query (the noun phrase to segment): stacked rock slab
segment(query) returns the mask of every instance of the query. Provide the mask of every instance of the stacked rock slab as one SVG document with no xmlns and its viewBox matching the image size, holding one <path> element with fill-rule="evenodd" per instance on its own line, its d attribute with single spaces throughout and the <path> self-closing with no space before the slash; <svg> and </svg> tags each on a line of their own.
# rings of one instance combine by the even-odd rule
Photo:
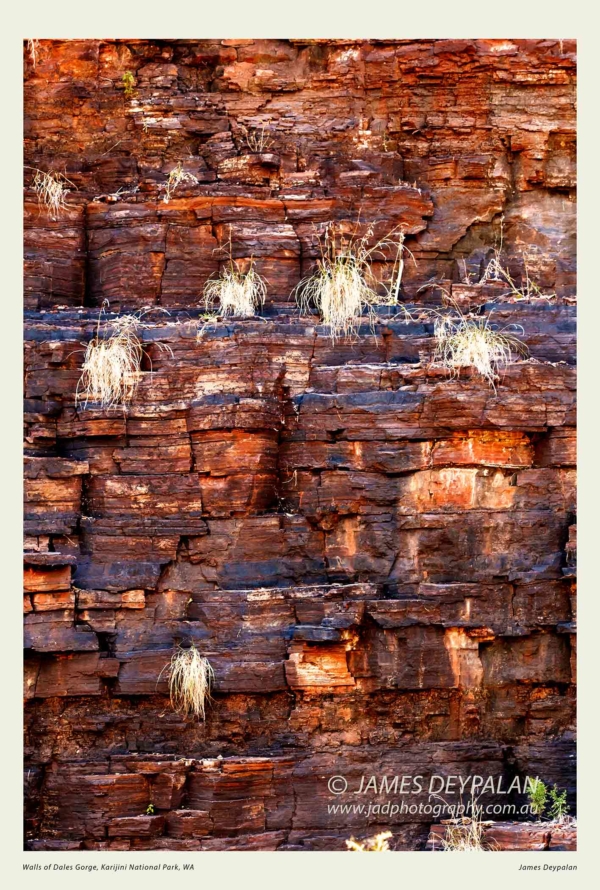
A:
<svg viewBox="0 0 600 890">
<path fill-rule="evenodd" d="M 335 775 L 359 789 L 362 777 L 483 775 L 504 786 L 531 774 L 567 790 L 574 810 L 575 532 L 575 47 L 573 41 L 190 41 L 42 41 L 35 66 L 25 61 L 25 129 L 25 566 L 26 832 L 28 849 L 344 850 L 344 839 L 390 829 L 397 849 L 425 849 L 432 819 L 429 813 L 370 814 L 332 809 L 350 798 L 330 792 Z M 402 293 L 413 319 L 383 311 L 349 340 L 333 341 L 315 317 L 299 317 L 291 291 L 317 257 L 319 225 L 358 218 L 374 223 L 375 238 L 400 225 L 415 261 L 407 259 Z M 433 279 L 464 309 L 482 310 L 500 327 L 517 323 L 530 356 L 507 367 L 494 389 L 471 370 L 456 378 L 434 364 L 433 308 L 442 301 Z M 84 352 L 106 299 L 111 313 L 150 307 L 142 333 L 145 355 L 141 382 L 132 405 L 108 410 L 74 400 Z M 200 300 L 205 280 L 218 270 L 230 232 L 235 259 L 253 259 L 270 286 L 263 317 L 206 324 Z M 193 642 L 215 668 L 215 683 L 206 723 L 184 718 L 170 709 L 165 668 L 176 645 Z M 517 271 L 523 264 L 552 300 L 519 299 L 498 282 L 479 283 L 497 243 L 502 217 L 502 254 Z M 29 167 L 65 172 L 72 184 L 66 211 L 57 219 L 37 203 Z M 200 181 L 183 183 L 167 203 L 160 187 L 179 161 Z M 130 70 L 136 82 L 125 96 L 123 75 Z M 426 792 L 410 795 L 410 804 L 427 803 Z M 379 792 L 363 800 L 381 804 L 389 797 Z"/>
</svg>

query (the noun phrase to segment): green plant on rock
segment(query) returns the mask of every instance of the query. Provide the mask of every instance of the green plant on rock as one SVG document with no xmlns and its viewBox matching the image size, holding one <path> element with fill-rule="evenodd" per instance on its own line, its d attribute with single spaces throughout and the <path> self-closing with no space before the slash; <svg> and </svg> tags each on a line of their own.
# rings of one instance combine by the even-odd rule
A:
<svg viewBox="0 0 600 890">
<path fill-rule="evenodd" d="M 134 95 L 135 78 L 132 72 L 128 70 L 123 74 L 122 79 L 122 84 L 125 98 L 130 98 Z"/>
<path fill-rule="evenodd" d="M 545 810 L 547 798 L 547 789 L 545 784 L 538 778 L 527 777 L 528 790 L 526 791 L 529 801 L 530 812 L 540 820 Z"/>
<path fill-rule="evenodd" d="M 146 811 L 146 815 L 155 815 L 155 807 L 153 803 L 150 803 L 147 808 Z"/>
<path fill-rule="evenodd" d="M 560 823 L 564 821 L 569 811 L 569 807 L 566 801 L 567 797 L 567 793 L 566 790 L 560 791 L 555 784 L 548 794 L 550 800 L 550 804 L 548 808 L 548 815 L 551 820 Z"/>
</svg>

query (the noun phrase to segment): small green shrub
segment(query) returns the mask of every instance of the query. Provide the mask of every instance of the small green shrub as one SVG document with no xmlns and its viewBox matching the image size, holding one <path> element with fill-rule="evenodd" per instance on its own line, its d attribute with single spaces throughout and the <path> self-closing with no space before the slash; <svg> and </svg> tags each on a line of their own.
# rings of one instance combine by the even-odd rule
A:
<svg viewBox="0 0 600 890">
<path fill-rule="evenodd" d="M 544 783 L 538 778 L 534 778 L 528 777 L 528 786 L 527 795 L 529 799 L 530 812 L 540 820 L 546 807 L 547 793 L 547 789 Z"/>
<path fill-rule="evenodd" d="M 549 792 L 550 804 L 548 811 L 548 815 L 552 821 L 563 822 L 566 816 L 569 811 L 569 807 L 566 802 L 567 794 L 566 790 L 560 791 L 555 784 Z"/>
<path fill-rule="evenodd" d="M 527 793 L 531 812 L 540 819 L 545 814 L 549 820 L 560 823 L 564 821 L 569 811 L 569 807 L 567 803 L 567 794 L 566 790 L 560 790 L 555 783 L 552 788 L 548 788 L 540 779 L 536 778 L 527 777 L 528 788 Z"/>
<path fill-rule="evenodd" d="M 130 71 L 126 71 L 122 77 L 122 82 L 124 93 L 125 98 L 131 98 L 134 93 L 135 79 L 133 73 Z"/>
</svg>

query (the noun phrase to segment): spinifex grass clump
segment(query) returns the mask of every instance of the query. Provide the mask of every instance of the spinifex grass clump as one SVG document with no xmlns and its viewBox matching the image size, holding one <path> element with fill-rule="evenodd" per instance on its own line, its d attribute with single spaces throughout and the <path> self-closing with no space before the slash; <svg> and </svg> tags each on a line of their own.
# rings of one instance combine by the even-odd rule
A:
<svg viewBox="0 0 600 890">
<path fill-rule="evenodd" d="M 321 255 L 315 272 L 301 281 L 295 289 L 295 296 L 302 313 L 308 313 L 313 306 L 318 310 L 324 323 L 329 326 L 332 341 L 341 336 L 348 337 L 355 334 L 363 315 L 367 315 L 372 326 L 375 320 L 374 309 L 375 305 L 397 305 L 403 269 L 404 235 L 398 228 L 371 247 L 368 246 L 373 236 L 373 226 L 369 227 L 361 238 L 354 233 L 347 236 L 338 225 L 329 223 L 319 241 Z M 394 257 L 392 272 L 388 282 L 379 282 L 373 272 L 372 263 L 377 259 L 384 259 L 391 252 Z M 384 289 L 384 294 L 377 293 L 380 287 Z"/>
<path fill-rule="evenodd" d="M 345 842 L 349 851 L 366 852 L 386 852 L 390 851 L 388 840 L 392 837 L 392 833 L 387 831 L 361 841 L 357 841 L 353 837 Z"/>
<path fill-rule="evenodd" d="M 267 293 L 267 282 L 256 272 L 254 260 L 250 259 L 248 270 L 243 271 L 232 255 L 232 235 L 230 226 L 228 241 L 215 251 L 223 253 L 229 258 L 217 277 L 207 281 L 204 290 L 204 300 L 207 317 L 211 318 L 232 316 L 241 317 L 254 316 L 264 304 Z"/>
<path fill-rule="evenodd" d="M 87 344 L 81 377 L 78 384 L 75 401 L 96 402 L 106 409 L 119 404 L 124 405 L 131 402 L 138 386 L 143 352 L 142 344 L 138 335 L 141 324 L 141 313 L 124 315 L 105 325 L 104 333 L 101 332 L 101 314 L 98 323 L 96 336 Z M 106 329 L 112 329 L 112 333 L 107 336 Z"/>
<path fill-rule="evenodd" d="M 102 316 L 109 304 L 105 300 L 99 315 L 95 337 L 87 344 L 81 376 L 76 389 L 76 402 L 95 402 L 105 409 L 120 405 L 127 405 L 133 400 L 141 377 L 141 365 L 144 354 L 140 333 L 142 329 L 150 327 L 141 320 L 151 309 L 146 307 L 134 313 L 124 315 L 103 323 Z M 166 344 L 156 341 L 154 345 L 173 356 L 171 348 Z M 168 315 L 167 310 L 160 309 Z"/>
<path fill-rule="evenodd" d="M 205 721 L 205 707 L 210 698 L 210 689 L 214 676 L 214 671 L 207 658 L 201 655 L 193 644 L 189 648 L 185 649 L 181 647 L 173 654 L 171 661 L 161 672 L 158 679 L 166 669 L 168 674 L 171 706 L 185 717 L 191 714 Z"/>
<path fill-rule="evenodd" d="M 50 211 L 52 219 L 57 219 L 60 213 L 67 208 L 66 196 L 70 190 L 67 186 L 74 186 L 67 177 L 60 173 L 49 173 L 36 169 L 32 184 L 33 188 L 37 194 L 39 204 L 47 207 Z"/>
<path fill-rule="evenodd" d="M 494 387 L 499 370 L 514 361 L 517 356 L 524 357 L 528 356 L 528 348 L 509 329 L 517 330 L 519 326 L 513 325 L 498 330 L 491 325 L 489 316 L 473 317 L 465 316 L 454 303 L 458 318 L 452 318 L 447 315 L 438 314 L 434 327 L 436 345 L 433 360 L 458 374 L 462 368 L 473 367 Z"/>
<path fill-rule="evenodd" d="M 207 314 L 212 307 L 217 315 L 239 317 L 254 316 L 264 303 L 267 291 L 266 282 L 255 270 L 254 261 L 250 260 L 250 265 L 247 271 L 241 271 L 236 261 L 230 260 L 220 273 L 218 278 L 208 281 L 204 290 L 204 296 Z"/>
<path fill-rule="evenodd" d="M 160 185 L 159 189 L 165 191 L 163 200 L 166 204 L 169 202 L 174 192 L 180 184 L 186 182 L 198 184 L 198 180 L 196 176 L 188 172 L 184 171 L 182 162 L 178 162 L 175 168 L 170 172 L 166 183 Z"/>
<path fill-rule="evenodd" d="M 442 850 L 453 852 L 477 852 L 489 850 L 489 846 L 484 843 L 485 825 L 481 820 L 481 813 L 474 812 L 471 816 L 459 817 L 448 822 L 444 836 L 441 840 Z"/>
<path fill-rule="evenodd" d="M 460 814 L 444 822 L 445 828 L 444 836 L 439 839 L 443 850 L 451 852 L 477 852 L 494 850 L 498 846 L 493 842 L 485 842 L 485 829 L 494 823 L 483 821 L 483 807 L 479 804 L 477 799 L 473 797 L 467 805 L 460 804 L 460 808 L 456 805 L 449 805 L 440 795 L 434 794 L 433 796 L 443 801 L 447 808 L 452 812 Z M 435 834 L 431 834 L 431 839 L 434 845 L 438 838 Z"/>
</svg>

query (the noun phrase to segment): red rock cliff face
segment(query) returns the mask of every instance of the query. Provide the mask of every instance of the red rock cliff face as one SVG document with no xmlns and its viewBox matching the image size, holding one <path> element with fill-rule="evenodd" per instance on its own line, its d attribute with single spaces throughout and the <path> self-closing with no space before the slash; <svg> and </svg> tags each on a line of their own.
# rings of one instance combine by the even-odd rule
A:
<svg viewBox="0 0 600 890">
<path fill-rule="evenodd" d="M 27 835 L 30 849 L 343 849 L 345 838 L 391 828 L 397 849 L 423 849 L 432 816 L 412 812 L 388 816 L 327 811 L 351 798 L 328 791 L 328 779 L 342 775 L 355 790 L 362 776 L 481 775 L 505 782 L 531 773 L 574 792 L 575 353 L 574 44 L 570 41 L 44 41 L 25 80 L 26 526 L 25 554 Z M 402 299 L 417 306 L 411 323 L 382 311 L 375 327 L 334 344 L 315 318 L 298 316 L 291 292 L 317 256 L 316 227 L 330 220 L 356 220 L 359 214 L 380 236 L 400 224 L 416 263 L 406 262 Z M 519 323 L 531 358 L 509 365 L 495 389 L 470 371 L 455 379 L 433 364 L 433 319 L 418 307 L 441 302 L 433 278 L 463 307 L 485 307 L 498 325 Z M 144 373 L 133 405 L 109 411 L 74 403 L 83 354 L 105 299 L 112 312 L 149 306 L 169 310 L 146 315 Z M 270 288 L 264 318 L 210 325 L 196 338 L 201 292 L 231 231 L 234 258 L 255 259 Z M 203 724 L 171 711 L 163 670 L 176 644 L 194 642 L 215 668 L 214 700 Z M 503 256 L 516 281 L 526 268 L 552 300 L 515 299 L 498 282 L 478 283 L 501 233 Z M 73 183 L 66 210 L 56 221 L 36 202 L 31 167 L 64 172 Z M 179 160 L 200 182 L 182 184 L 167 204 L 160 187 Z M 125 95 L 123 74 L 133 73 L 132 95 Z M 428 802 L 425 792 L 406 802 Z"/>
</svg>

